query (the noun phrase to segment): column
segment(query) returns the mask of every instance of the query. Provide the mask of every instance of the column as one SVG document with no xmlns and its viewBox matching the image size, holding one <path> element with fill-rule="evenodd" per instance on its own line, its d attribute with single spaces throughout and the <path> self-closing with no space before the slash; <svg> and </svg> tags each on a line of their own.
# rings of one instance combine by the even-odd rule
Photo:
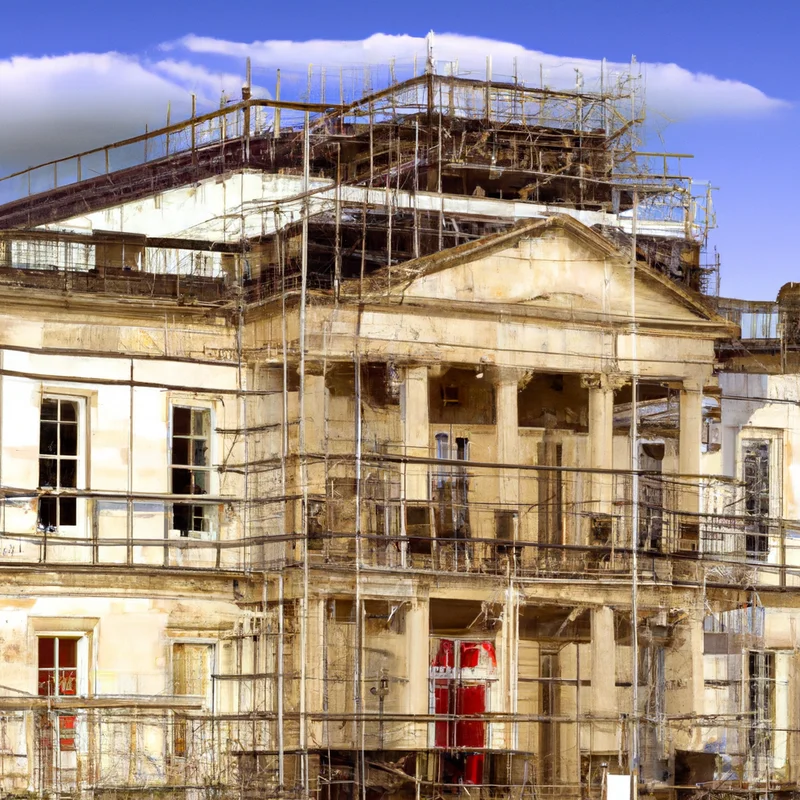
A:
<svg viewBox="0 0 800 800">
<path fill-rule="evenodd" d="M 614 630 L 614 610 L 608 606 L 591 610 L 591 715 L 598 717 L 611 719 L 607 721 L 600 721 L 592 723 L 591 749 L 596 752 L 608 752 L 617 750 L 617 724 L 615 720 L 619 714 L 616 684 L 616 644 Z"/>
<path fill-rule="evenodd" d="M 428 458 L 430 437 L 429 420 L 428 366 L 407 367 L 404 385 L 404 413 L 403 422 L 405 453 L 408 457 Z M 428 464 L 407 464 L 405 472 L 405 500 L 410 501 L 425 501 L 429 500 Z"/>
<path fill-rule="evenodd" d="M 613 427 L 614 385 L 607 374 L 582 375 L 581 385 L 589 391 L 588 405 L 589 409 L 589 465 L 592 470 L 611 470 L 613 466 Z M 588 488 L 591 501 L 587 506 L 599 514 L 610 514 L 613 494 L 613 476 L 609 474 L 593 473 Z"/>
<path fill-rule="evenodd" d="M 430 670 L 429 621 L 429 602 L 427 597 L 413 599 L 406 611 L 405 623 L 406 637 L 406 655 L 408 667 L 408 678 L 405 713 L 423 718 L 429 713 L 429 674 Z M 405 726 L 408 738 L 404 746 L 413 742 L 426 743 L 428 738 L 428 723 L 414 721 Z"/>
<path fill-rule="evenodd" d="M 696 476 L 701 473 L 702 411 L 702 381 L 684 380 L 680 395 L 679 467 L 679 471 L 682 476 L 692 475 Z M 680 501 L 680 510 L 688 514 L 697 514 L 700 510 L 700 492 L 699 481 L 689 479 L 686 486 L 681 490 Z"/>
<path fill-rule="evenodd" d="M 665 648 L 665 671 L 667 686 L 665 693 L 665 710 L 667 715 L 700 715 L 704 709 L 704 642 L 703 619 L 706 612 L 701 598 L 696 605 L 689 610 L 689 615 L 675 627 L 673 637 L 674 645 Z M 703 736 L 701 727 L 679 725 L 673 730 L 674 748 L 684 750 L 701 750 L 703 745 Z"/>
<path fill-rule="evenodd" d="M 518 380 L 516 374 L 512 376 L 502 376 L 495 385 L 496 399 L 496 462 L 507 467 L 500 470 L 499 483 L 499 503 L 504 506 L 509 505 L 508 510 L 516 510 L 519 500 L 519 488 L 518 471 L 515 466 L 519 464 L 518 396 Z"/>
<path fill-rule="evenodd" d="M 309 495 L 326 495 L 326 485 L 325 462 L 324 458 L 312 458 L 313 456 L 324 455 L 326 450 L 326 397 L 325 378 L 321 371 L 318 373 L 308 370 L 305 376 L 304 392 L 305 434 L 305 452 L 312 457 L 307 460 L 307 478 Z"/>
<path fill-rule="evenodd" d="M 311 596 L 308 600 L 306 637 L 308 645 L 306 649 L 306 709 L 309 714 L 321 714 L 324 709 L 324 701 L 323 692 L 326 672 L 324 662 L 328 651 L 325 634 L 327 597 L 323 596 Z M 317 747 L 326 740 L 324 723 L 318 719 L 314 721 L 309 720 L 307 724 L 307 740 L 310 747 Z"/>
</svg>

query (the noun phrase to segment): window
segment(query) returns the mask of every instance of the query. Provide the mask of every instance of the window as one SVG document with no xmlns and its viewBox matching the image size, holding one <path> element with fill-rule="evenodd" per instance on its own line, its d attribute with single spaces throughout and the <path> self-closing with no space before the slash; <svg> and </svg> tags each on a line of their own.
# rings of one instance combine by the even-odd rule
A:
<svg viewBox="0 0 800 800">
<path fill-rule="evenodd" d="M 521 559 L 522 547 L 513 543 L 517 542 L 518 522 L 518 515 L 516 511 L 506 510 L 495 510 L 495 535 L 497 540 L 509 544 L 499 544 L 495 546 L 495 551 L 498 555 L 502 556 L 509 555 L 513 564 L 519 565 Z"/>
<path fill-rule="evenodd" d="M 38 640 L 38 695 L 43 696 L 73 696 L 77 694 L 78 637 L 40 636 Z"/>
<path fill-rule="evenodd" d="M 211 413 L 210 409 L 174 406 L 172 412 L 171 471 L 171 492 L 177 495 L 209 495 L 211 479 L 210 448 Z M 173 529 L 178 530 L 183 537 L 199 538 L 211 531 L 210 507 L 202 504 L 187 502 L 177 502 L 173 504 Z"/>
<path fill-rule="evenodd" d="M 74 696 L 78 694 L 78 654 L 80 638 L 76 637 L 48 636 L 39 636 L 38 641 L 38 695 L 51 697 Z M 59 750 L 65 751 L 75 750 L 76 715 L 60 714 L 57 717 Z M 44 714 L 39 722 L 42 736 L 52 741 L 52 721 Z"/>
<path fill-rule="evenodd" d="M 749 519 L 746 523 L 746 552 L 749 558 L 765 559 L 769 549 L 769 532 L 768 523 L 770 515 L 770 441 L 766 439 L 742 439 L 742 454 L 744 489 L 744 506 L 745 516 Z"/>
<path fill-rule="evenodd" d="M 399 540 L 400 530 L 400 524 L 399 507 L 388 502 L 374 504 L 374 531 L 376 535 L 374 542 L 376 558 L 376 564 L 380 566 L 395 566 L 394 559 L 395 554 L 399 552 L 400 546 Z"/>
<path fill-rule="evenodd" d="M 542 470 L 537 474 L 538 494 L 538 541 L 545 546 L 542 551 L 547 556 L 555 556 L 561 553 L 556 550 L 549 550 L 546 545 L 559 545 L 563 543 L 564 521 L 564 472 L 560 469 L 563 465 L 563 445 L 549 439 L 538 444 L 538 463 L 543 466 L 559 468 L 554 470 Z"/>
<path fill-rule="evenodd" d="M 642 442 L 639 447 L 639 469 L 646 473 L 639 478 L 639 503 L 640 507 L 638 548 L 659 551 L 661 546 L 663 526 L 664 490 L 662 474 L 665 446 L 663 442 Z"/>
<path fill-rule="evenodd" d="M 437 472 L 434 496 L 437 502 L 436 525 L 437 538 L 464 538 L 469 536 L 469 518 L 468 497 L 469 485 L 466 467 L 448 465 L 440 468 Z M 448 433 L 436 433 L 435 438 L 437 459 L 456 460 L 463 463 L 469 460 L 469 440 L 465 437 L 455 437 L 455 447 L 449 444 Z"/>
<path fill-rule="evenodd" d="M 175 695 L 203 697 L 206 701 L 206 706 L 210 708 L 210 691 L 213 654 L 213 644 L 181 642 L 172 645 L 172 659 L 173 691 Z M 192 733 L 189 720 L 176 714 L 173 725 L 173 752 L 179 756 L 186 756 L 191 749 L 190 737 Z"/>
<path fill-rule="evenodd" d="M 560 726 L 551 719 L 561 713 L 561 696 L 559 681 L 561 675 L 559 650 L 549 648 L 540 654 L 539 697 L 541 717 L 547 720 L 539 725 L 540 781 L 547 785 L 553 785 L 559 773 L 560 747 Z"/>
<path fill-rule="evenodd" d="M 449 460 L 451 456 L 449 442 L 449 437 L 447 433 L 435 433 L 436 460 Z M 441 489 L 446 482 L 449 471 L 447 467 L 443 467 L 435 471 L 436 488 Z"/>
<path fill-rule="evenodd" d="M 456 385 L 443 385 L 441 389 L 442 401 L 442 406 L 456 406 L 460 404 L 460 387 Z"/>
<path fill-rule="evenodd" d="M 775 664 L 774 653 L 770 651 L 749 651 L 748 656 L 748 664 L 749 682 L 748 689 L 751 720 L 748 732 L 748 741 L 752 772 L 756 775 L 769 768 L 773 745 L 775 710 Z"/>
<path fill-rule="evenodd" d="M 51 493 L 39 497 L 38 527 L 42 530 L 52 531 L 77 524 L 77 498 L 69 491 L 78 488 L 81 470 L 80 426 L 79 421 L 81 406 L 77 400 L 51 397 L 45 397 L 42 401 L 40 417 L 39 470 L 39 487 Z"/>
<path fill-rule="evenodd" d="M 408 544 L 408 552 L 412 554 L 425 555 L 431 555 L 432 550 L 431 543 L 431 525 L 430 512 L 427 506 L 407 505 L 406 510 L 406 533 Z"/>
</svg>

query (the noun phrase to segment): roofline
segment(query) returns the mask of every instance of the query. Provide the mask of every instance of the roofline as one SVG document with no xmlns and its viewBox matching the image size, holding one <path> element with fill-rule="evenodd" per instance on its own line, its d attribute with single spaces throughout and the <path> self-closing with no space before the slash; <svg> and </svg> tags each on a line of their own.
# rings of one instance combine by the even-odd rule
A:
<svg viewBox="0 0 800 800">
<path fill-rule="evenodd" d="M 601 235 L 569 215 L 553 213 L 543 219 L 527 220 L 516 224 L 508 230 L 486 236 L 467 243 L 397 265 L 384 267 L 369 276 L 369 283 L 377 284 L 376 289 L 389 289 L 390 278 L 394 287 L 410 285 L 417 278 L 435 273 L 493 253 L 514 245 L 524 238 L 557 228 L 566 230 L 606 258 L 631 263 L 626 254 Z M 643 262 L 637 260 L 635 264 L 637 272 L 646 280 L 652 281 L 678 298 L 683 305 L 728 331 L 726 335 L 735 336 L 738 328 L 711 308 L 701 295 L 672 281 Z M 351 279 L 345 282 L 344 287 L 357 290 L 346 294 L 354 296 L 359 294 L 359 279 Z"/>
</svg>

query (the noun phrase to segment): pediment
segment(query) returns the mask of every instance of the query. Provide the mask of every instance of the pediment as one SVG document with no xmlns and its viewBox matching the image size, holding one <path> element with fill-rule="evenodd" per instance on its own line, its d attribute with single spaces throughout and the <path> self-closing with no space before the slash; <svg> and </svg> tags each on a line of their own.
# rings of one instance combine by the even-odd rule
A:
<svg viewBox="0 0 800 800">
<path fill-rule="evenodd" d="M 394 276 L 387 293 L 404 302 L 451 302 L 476 304 L 485 308 L 494 304 L 523 306 L 532 310 L 567 313 L 574 318 L 604 316 L 619 322 L 634 315 L 641 321 L 650 319 L 690 325 L 701 322 L 728 325 L 694 293 L 684 289 L 641 262 L 636 267 L 632 292 L 630 257 L 599 234 L 569 217 L 558 216 L 524 223 L 510 230 L 414 261 L 393 269 Z"/>
</svg>

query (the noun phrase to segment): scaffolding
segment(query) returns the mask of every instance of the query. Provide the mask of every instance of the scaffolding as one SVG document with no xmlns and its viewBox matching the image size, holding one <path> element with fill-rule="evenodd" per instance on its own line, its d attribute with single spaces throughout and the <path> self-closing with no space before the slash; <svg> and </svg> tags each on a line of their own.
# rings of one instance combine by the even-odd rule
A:
<svg viewBox="0 0 800 800">
<path fill-rule="evenodd" d="M 751 511 L 752 488 L 732 481 L 660 471 L 663 458 L 678 458 L 675 387 L 653 380 L 616 388 L 614 431 L 648 429 L 651 441 L 630 470 L 581 466 L 592 388 L 567 368 L 514 380 L 519 406 L 514 424 L 525 437 L 525 459 L 479 461 L 469 453 L 499 428 L 495 393 L 504 365 L 412 351 L 406 354 L 365 352 L 346 324 L 374 303 L 402 304 L 401 288 L 444 250 L 454 258 L 478 240 L 501 243 L 535 219 L 547 226 L 555 213 L 575 219 L 683 289 L 707 290 L 712 272 L 700 265 L 711 205 L 679 168 L 680 157 L 639 151 L 643 104 L 634 76 L 617 78 L 599 92 L 561 91 L 509 82 L 437 73 L 430 64 L 424 73 L 375 89 L 371 71 L 357 84 L 340 74 L 337 103 L 322 71 L 301 102 L 251 98 L 129 140 L 15 174 L 0 182 L 0 196 L 21 185 L 20 197 L 0 207 L 0 280 L 13 285 L 181 310 L 161 331 L 146 331 L 160 357 L 227 366 L 236 372 L 215 430 L 219 494 L 136 493 L 131 463 L 124 490 L 74 490 L 92 535 L 70 537 L 41 523 L 33 532 L 14 528 L 15 508 L 42 502 L 48 491 L 4 486 L 1 514 L 18 569 L 103 570 L 106 575 L 184 573 L 198 580 L 231 579 L 240 613 L 213 653 L 206 642 L 182 642 L 172 655 L 169 695 L 110 698 L 0 696 L 0 741 L 28 741 L 36 761 L 34 791 L 39 795 L 90 793 L 95 797 L 170 796 L 349 798 L 466 796 L 611 798 L 610 778 L 633 773 L 638 791 L 672 796 L 789 792 L 791 720 L 768 712 L 788 697 L 788 655 L 766 650 L 760 593 L 796 586 L 794 539 L 784 519 Z M 75 232 L 69 219 L 236 171 L 261 173 L 282 180 L 280 193 L 234 201 L 220 214 L 167 236 Z M 413 370 L 426 371 L 424 403 L 440 431 L 434 443 L 410 446 L 402 424 Z M 680 708 L 698 690 L 699 631 L 713 649 L 718 715 L 686 715 Z M 174 506 L 195 507 L 210 527 L 174 535 Z M 129 378 L 107 379 L 129 392 L 131 438 L 135 392 L 152 385 L 138 378 L 132 355 Z M 156 389 L 201 393 L 204 389 L 163 380 Z M 451 591 L 427 602 L 432 586 Z M 264 319 L 280 334 L 259 333 Z"/>
</svg>

